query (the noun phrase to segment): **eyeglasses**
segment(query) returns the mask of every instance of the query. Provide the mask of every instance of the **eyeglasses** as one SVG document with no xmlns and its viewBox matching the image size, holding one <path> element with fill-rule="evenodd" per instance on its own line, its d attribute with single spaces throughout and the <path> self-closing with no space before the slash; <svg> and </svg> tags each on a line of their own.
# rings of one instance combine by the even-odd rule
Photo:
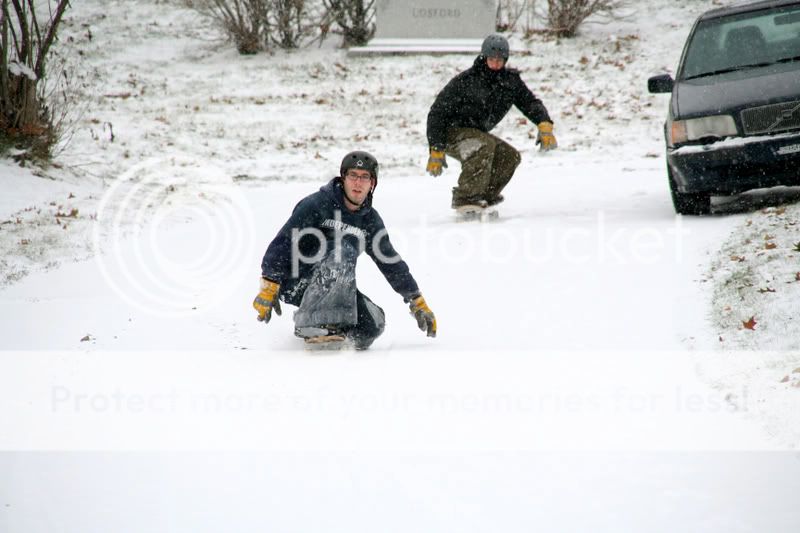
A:
<svg viewBox="0 0 800 533">
<path fill-rule="evenodd" d="M 351 172 L 346 172 L 345 178 L 350 180 L 354 182 L 359 181 L 363 183 L 371 182 L 372 177 L 369 173 L 361 175 L 356 174 Z"/>
</svg>

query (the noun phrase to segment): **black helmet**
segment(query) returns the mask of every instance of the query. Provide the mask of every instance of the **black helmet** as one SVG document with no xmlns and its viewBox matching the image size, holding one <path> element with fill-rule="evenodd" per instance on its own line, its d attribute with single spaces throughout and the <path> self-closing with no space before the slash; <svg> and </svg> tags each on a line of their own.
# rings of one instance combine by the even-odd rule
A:
<svg viewBox="0 0 800 533">
<path fill-rule="evenodd" d="M 377 182 L 378 174 L 378 163 L 375 157 L 364 151 L 353 151 L 344 156 L 340 168 L 340 176 L 344 177 L 348 169 L 360 169 L 369 171 Z"/>
<path fill-rule="evenodd" d="M 509 54 L 509 44 L 506 38 L 499 34 L 495 33 L 490 35 L 484 39 L 481 49 L 481 55 L 487 58 L 492 57 L 501 57 L 505 60 L 508 60 Z"/>
</svg>

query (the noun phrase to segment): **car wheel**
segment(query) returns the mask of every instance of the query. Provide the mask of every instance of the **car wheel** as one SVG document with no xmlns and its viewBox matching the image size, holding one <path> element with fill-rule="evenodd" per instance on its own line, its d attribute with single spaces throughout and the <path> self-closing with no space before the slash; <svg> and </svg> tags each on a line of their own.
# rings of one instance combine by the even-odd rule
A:
<svg viewBox="0 0 800 533">
<path fill-rule="evenodd" d="M 671 195 L 674 208 L 676 213 L 684 215 L 706 215 L 711 213 L 711 195 L 707 193 L 685 193 L 679 191 L 673 177 L 671 167 L 667 164 L 667 170 Z"/>
</svg>

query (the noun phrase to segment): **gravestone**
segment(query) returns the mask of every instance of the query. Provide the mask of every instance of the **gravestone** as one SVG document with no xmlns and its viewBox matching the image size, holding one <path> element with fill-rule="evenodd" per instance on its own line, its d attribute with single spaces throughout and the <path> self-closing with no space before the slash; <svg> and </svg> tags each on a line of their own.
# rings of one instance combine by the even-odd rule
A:
<svg viewBox="0 0 800 533">
<path fill-rule="evenodd" d="M 483 39 L 495 30 L 495 21 L 497 5 L 495 0 L 376 0 L 376 35 L 366 46 L 349 48 L 348 55 L 399 53 L 478 53 Z"/>
</svg>

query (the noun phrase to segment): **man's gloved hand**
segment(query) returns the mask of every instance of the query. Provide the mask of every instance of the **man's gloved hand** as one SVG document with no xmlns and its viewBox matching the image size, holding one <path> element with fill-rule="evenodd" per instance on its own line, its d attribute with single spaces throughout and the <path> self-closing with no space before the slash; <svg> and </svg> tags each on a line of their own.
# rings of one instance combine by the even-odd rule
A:
<svg viewBox="0 0 800 533">
<path fill-rule="evenodd" d="M 540 145 L 540 150 L 547 151 L 557 148 L 557 142 L 553 132 L 553 123 L 544 121 L 538 124 L 538 133 L 536 141 L 536 145 Z"/>
<path fill-rule="evenodd" d="M 447 168 L 447 164 L 445 154 L 446 152 L 431 148 L 426 170 L 430 174 L 433 176 L 438 176 L 442 174 L 442 167 Z"/>
<path fill-rule="evenodd" d="M 409 304 L 411 313 L 417 321 L 419 327 L 422 331 L 426 332 L 428 337 L 435 337 L 437 330 L 436 319 L 433 313 L 427 304 L 424 298 L 420 295 L 412 300 Z"/>
<path fill-rule="evenodd" d="M 258 295 L 254 300 L 252 305 L 258 312 L 257 320 L 267 323 L 270 321 L 273 307 L 277 315 L 281 315 L 282 313 L 278 297 L 280 288 L 279 284 L 265 278 L 261 278 L 261 289 Z"/>
</svg>

